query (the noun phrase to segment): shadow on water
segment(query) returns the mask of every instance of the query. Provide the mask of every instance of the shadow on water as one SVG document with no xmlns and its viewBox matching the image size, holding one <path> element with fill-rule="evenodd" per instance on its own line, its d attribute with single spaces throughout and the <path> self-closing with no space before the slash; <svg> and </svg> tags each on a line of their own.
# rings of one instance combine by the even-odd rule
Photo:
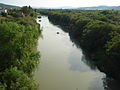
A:
<svg viewBox="0 0 120 90">
<path fill-rule="evenodd" d="M 102 77 L 102 82 L 103 80 L 102 84 L 103 83 L 104 90 L 120 90 L 120 82 L 118 80 L 114 80 L 114 79 L 106 75 L 107 76 Z M 97 67 L 97 66 L 94 60 L 92 60 L 89 56 L 89 54 L 83 51 L 83 55 L 81 59 L 87 66 L 90 66 L 88 67 L 92 70 L 99 70 Z M 96 78 L 95 81 L 92 82 L 89 88 L 89 90 L 101 90 L 101 87 L 100 89 L 98 85 L 100 84 L 96 83 L 99 79 Z M 70 62 L 73 64 L 70 69 L 72 70 L 76 70 L 81 71 L 83 70 L 81 70 L 79 61 L 75 62 L 77 63 Z M 75 45 L 78 49 L 81 49 L 80 44 L 77 40 L 73 38 L 69 35 L 70 37 L 70 39 Z M 82 71 L 86 71 L 85 69 Z"/>
<path fill-rule="evenodd" d="M 88 58 L 82 53 L 80 48 L 78 49 L 70 50 L 73 52 L 71 52 L 69 57 L 70 69 L 72 71 L 86 72 L 88 72 L 92 70 L 96 70 L 97 69 L 96 66 L 95 66 L 93 61 L 90 62 L 90 60 L 88 60 Z M 77 54 L 76 55 L 76 53 L 77 53 Z"/>
<path fill-rule="evenodd" d="M 117 81 L 112 79 L 112 78 L 106 76 L 102 78 L 104 90 L 120 90 L 120 83 Z M 98 85 L 100 84 L 95 83 L 100 79 L 94 79 L 96 80 L 92 82 L 89 88 L 89 90 L 101 90 L 101 87 L 100 89 Z M 93 86 L 94 86 L 94 87 L 93 88 Z"/>
<path fill-rule="evenodd" d="M 111 79 L 113 78 L 106 77 L 104 78 L 103 79 L 103 83 L 105 90 L 120 90 L 120 83 L 118 81 Z"/>
<path fill-rule="evenodd" d="M 93 70 L 97 70 L 97 66 L 96 66 L 94 61 L 90 59 L 89 54 L 85 53 L 87 52 L 82 51 L 82 55 L 83 54 L 81 58 L 82 62 L 84 62 L 85 65 L 86 63 L 87 67 L 88 65 L 90 69 Z M 75 46 L 79 49 L 81 49 L 80 44 L 76 39 L 73 39 L 69 34 L 71 42 L 73 42 Z M 77 58 L 76 60 L 78 60 Z M 78 61 L 77 63 L 79 63 Z M 74 55 L 74 52 L 73 53 Z"/>
</svg>

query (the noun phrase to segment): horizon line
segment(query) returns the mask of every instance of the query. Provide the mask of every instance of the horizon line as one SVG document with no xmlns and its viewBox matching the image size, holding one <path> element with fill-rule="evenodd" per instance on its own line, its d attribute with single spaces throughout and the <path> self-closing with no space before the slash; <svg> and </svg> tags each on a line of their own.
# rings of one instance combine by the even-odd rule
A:
<svg viewBox="0 0 120 90">
<path fill-rule="evenodd" d="M 56 7 L 57 6 L 53 7 L 42 6 L 38 6 L 26 5 L 20 5 L 12 4 L 4 3 L 0 3 L 0 4 L 4 4 L 9 5 L 21 7 L 25 6 L 29 6 L 39 8 L 57 8 L 66 7 L 79 8 L 90 7 L 94 7 L 105 6 L 109 6 L 107 7 L 112 6 L 110 7 L 115 6 L 120 6 L 120 5 L 98 5 L 94 6 L 96 5 L 90 6 L 72 6 L 68 5 L 64 6 L 60 6 Z"/>
</svg>

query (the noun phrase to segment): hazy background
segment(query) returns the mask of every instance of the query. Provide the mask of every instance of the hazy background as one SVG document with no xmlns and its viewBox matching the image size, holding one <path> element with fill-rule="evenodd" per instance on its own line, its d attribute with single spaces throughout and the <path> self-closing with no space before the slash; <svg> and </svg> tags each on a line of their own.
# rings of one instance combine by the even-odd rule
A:
<svg viewBox="0 0 120 90">
<path fill-rule="evenodd" d="M 3 3 L 8 4 L 21 6 L 30 5 L 34 7 L 56 7 L 67 6 L 78 7 L 82 7 L 97 6 L 101 5 L 114 6 L 119 6 L 120 4 L 120 0 L 0 0 L 0 3 Z"/>
</svg>

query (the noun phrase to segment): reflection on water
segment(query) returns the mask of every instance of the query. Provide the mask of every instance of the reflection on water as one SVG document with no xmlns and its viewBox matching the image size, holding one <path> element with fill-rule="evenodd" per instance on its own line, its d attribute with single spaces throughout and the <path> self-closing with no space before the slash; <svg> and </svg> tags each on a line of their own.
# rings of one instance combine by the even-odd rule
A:
<svg viewBox="0 0 120 90">
<path fill-rule="evenodd" d="M 74 71 L 85 72 L 89 72 L 90 70 L 90 69 L 87 65 L 86 66 L 84 62 L 82 62 L 84 59 L 85 59 L 83 53 L 82 55 L 81 49 L 75 49 L 71 50 L 72 52 L 70 54 L 69 60 L 70 66 L 70 70 Z M 81 61 L 81 60 L 82 60 L 82 61 Z"/>
<path fill-rule="evenodd" d="M 40 50 L 42 56 L 41 57 L 40 64 L 35 74 L 35 79 L 38 83 L 40 88 L 38 89 L 41 90 L 114 90 L 112 89 L 108 89 L 110 81 L 111 83 L 114 82 L 109 80 L 109 84 L 108 82 L 107 84 L 108 80 L 106 80 L 105 75 L 97 70 L 97 69 L 94 63 L 83 55 L 83 53 L 78 44 L 71 42 L 70 38 L 68 33 L 66 33 L 58 26 L 56 26 L 49 22 L 48 18 L 46 17 L 42 17 L 41 20 L 42 21 L 37 23 L 40 23 L 43 29 L 42 35 L 43 33 L 43 39 L 40 38 L 38 42 L 38 50 Z M 56 33 L 59 32 L 59 34 Z M 116 88 L 115 90 L 117 90 Z"/>
<path fill-rule="evenodd" d="M 97 70 L 97 68 L 94 62 L 94 61 L 88 59 L 90 58 L 88 58 L 84 55 L 83 54 L 82 60 L 85 64 L 91 68 L 91 70 Z"/>
<path fill-rule="evenodd" d="M 113 78 L 106 77 L 104 78 L 103 79 L 103 83 L 105 90 L 120 90 L 120 83 L 118 81 L 111 79 Z"/>
</svg>

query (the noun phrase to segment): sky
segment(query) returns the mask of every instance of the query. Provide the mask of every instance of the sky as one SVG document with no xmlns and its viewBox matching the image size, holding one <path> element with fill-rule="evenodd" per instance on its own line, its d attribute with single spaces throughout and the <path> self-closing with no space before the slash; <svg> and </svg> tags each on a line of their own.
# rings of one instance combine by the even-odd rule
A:
<svg viewBox="0 0 120 90">
<path fill-rule="evenodd" d="M 49 8 L 56 7 L 67 6 L 78 7 L 82 7 L 97 6 L 103 5 L 112 6 L 120 6 L 120 0 L 0 0 L 0 3 L 11 4 L 11 5 L 24 6 L 28 5 L 27 6 L 29 5 L 35 7 L 51 7 Z"/>
</svg>

